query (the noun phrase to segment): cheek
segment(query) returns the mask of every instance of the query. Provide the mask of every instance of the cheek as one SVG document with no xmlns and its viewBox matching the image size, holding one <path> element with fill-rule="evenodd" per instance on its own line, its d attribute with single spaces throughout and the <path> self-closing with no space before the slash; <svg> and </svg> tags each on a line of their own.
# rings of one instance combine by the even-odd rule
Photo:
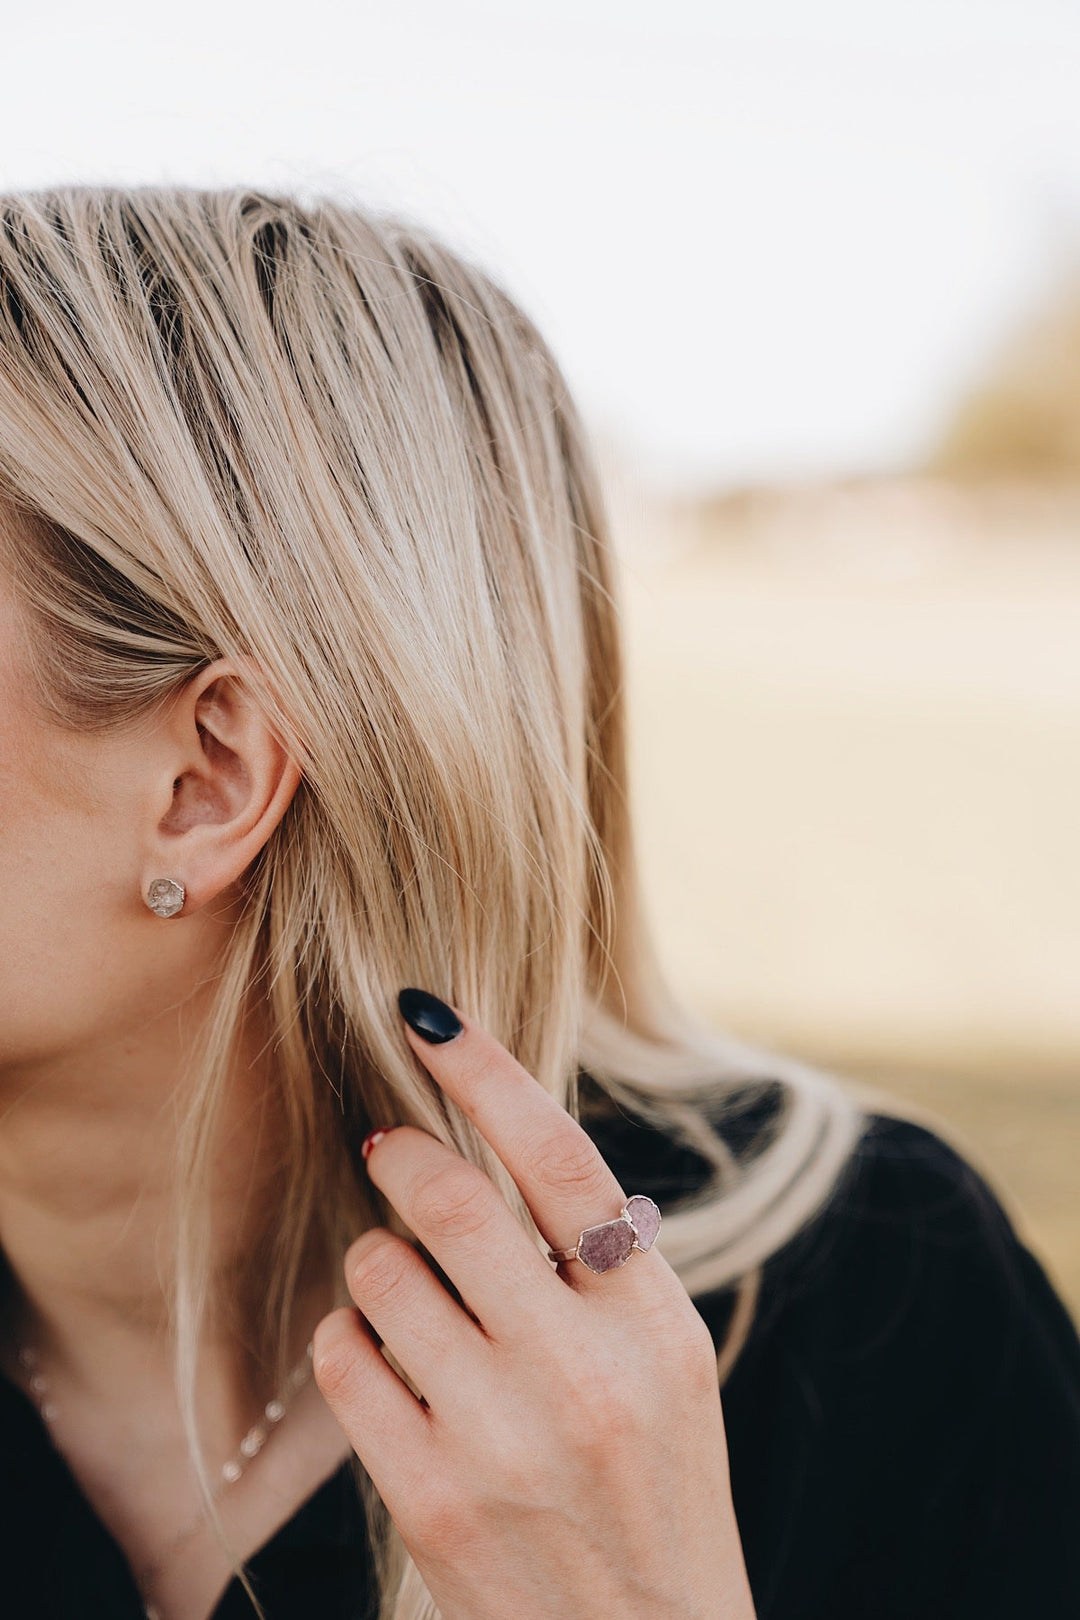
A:
<svg viewBox="0 0 1080 1620">
<path fill-rule="evenodd" d="M 99 1024 L 118 995 L 115 934 L 128 897 L 130 861 L 126 850 L 117 850 L 107 818 L 68 793 L 58 792 L 40 734 L 32 738 L 9 715 L 0 722 L 0 1068 L 39 1059 L 68 1046 Z"/>
<path fill-rule="evenodd" d="M 100 976 L 108 950 L 108 939 L 102 937 L 95 873 L 101 862 L 88 829 L 59 816 L 29 792 L 13 792 L 6 774 L 0 771 L 0 889 L 5 899 L 0 911 L 0 1064 L 29 1054 L 43 1041 L 66 1040 L 68 1017 Z"/>
</svg>

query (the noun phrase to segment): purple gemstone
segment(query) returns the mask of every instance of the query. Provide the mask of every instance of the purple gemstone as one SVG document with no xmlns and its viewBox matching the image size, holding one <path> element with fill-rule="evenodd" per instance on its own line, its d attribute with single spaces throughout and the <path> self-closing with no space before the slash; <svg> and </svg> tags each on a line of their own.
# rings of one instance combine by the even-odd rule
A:
<svg viewBox="0 0 1080 1620">
<path fill-rule="evenodd" d="M 636 1231 L 638 1245 L 643 1251 L 650 1248 L 658 1234 L 661 1222 L 661 1211 L 653 1200 L 643 1195 L 636 1195 L 627 1200 L 626 1211 Z"/>
<path fill-rule="evenodd" d="M 628 1220 L 621 1218 L 587 1229 L 581 1235 L 578 1247 L 578 1256 L 588 1268 L 596 1273 L 602 1273 L 626 1263 L 632 1251 L 634 1235 Z"/>
</svg>

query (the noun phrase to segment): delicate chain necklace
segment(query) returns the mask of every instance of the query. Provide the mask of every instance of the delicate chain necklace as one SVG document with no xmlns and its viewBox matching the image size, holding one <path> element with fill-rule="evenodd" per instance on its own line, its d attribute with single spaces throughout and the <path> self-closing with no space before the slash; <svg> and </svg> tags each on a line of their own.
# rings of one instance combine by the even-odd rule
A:
<svg viewBox="0 0 1080 1620">
<path fill-rule="evenodd" d="M 308 1342 L 303 1360 L 289 1373 L 281 1390 L 264 1407 L 262 1417 L 245 1434 L 235 1454 L 221 1466 L 219 1481 L 210 1498 L 216 1503 L 228 1486 L 239 1479 L 250 1462 L 262 1449 L 273 1429 L 280 1424 L 294 1396 L 309 1380 L 312 1374 L 313 1342 Z M 49 1382 L 42 1372 L 40 1355 L 33 1346 L 25 1345 L 19 1349 L 17 1358 L 30 1394 L 37 1405 L 43 1420 L 51 1428 L 61 1412 L 51 1395 Z M 206 1521 L 204 1509 L 163 1549 L 152 1563 L 142 1566 L 137 1575 L 137 1583 L 143 1591 L 166 1559 L 200 1530 Z M 164 1620 L 162 1613 L 154 1603 L 144 1600 L 145 1620 Z"/>
</svg>

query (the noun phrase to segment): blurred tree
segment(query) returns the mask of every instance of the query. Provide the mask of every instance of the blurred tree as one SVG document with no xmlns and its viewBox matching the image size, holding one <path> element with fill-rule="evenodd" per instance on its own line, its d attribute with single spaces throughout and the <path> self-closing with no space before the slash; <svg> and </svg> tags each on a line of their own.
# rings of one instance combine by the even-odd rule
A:
<svg viewBox="0 0 1080 1620">
<path fill-rule="evenodd" d="M 1071 265 L 1053 297 L 1006 345 L 985 378 L 961 403 L 929 463 L 929 471 L 959 478 L 1005 476 L 1041 479 L 1080 478 L 1080 264 Z"/>
</svg>

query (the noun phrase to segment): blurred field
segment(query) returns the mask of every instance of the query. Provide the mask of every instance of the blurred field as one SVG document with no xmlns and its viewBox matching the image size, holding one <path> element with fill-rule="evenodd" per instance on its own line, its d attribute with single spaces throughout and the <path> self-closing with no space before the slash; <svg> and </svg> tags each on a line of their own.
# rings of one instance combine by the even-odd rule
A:
<svg viewBox="0 0 1080 1620">
<path fill-rule="evenodd" d="M 647 892 L 667 968 L 695 1007 L 738 1034 L 790 1050 L 915 1102 L 992 1180 L 1015 1222 L 1080 1320 L 1080 857 L 1080 488 L 969 487 L 926 480 L 755 494 L 678 512 L 613 501 L 623 547 L 634 785 Z"/>
</svg>

